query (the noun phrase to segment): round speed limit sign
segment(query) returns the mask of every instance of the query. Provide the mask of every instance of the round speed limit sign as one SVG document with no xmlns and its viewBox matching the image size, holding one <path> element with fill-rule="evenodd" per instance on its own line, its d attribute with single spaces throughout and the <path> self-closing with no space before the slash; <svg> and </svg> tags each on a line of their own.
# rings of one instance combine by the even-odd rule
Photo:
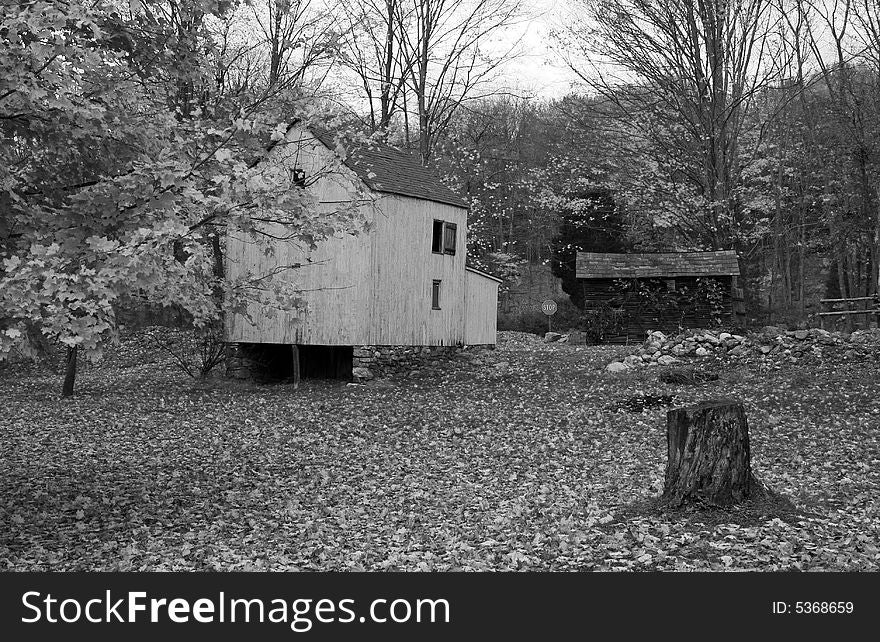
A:
<svg viewBox="0 0 880 642">
<path fill-rule="evenodd" d="M 546 315 L 549 316 L 553 315 L 557 310 L 557 305 L 555 301 L 551 300 L 546 300 L 542 302 L 541 307 L 542 312 Z"/>
</svg>

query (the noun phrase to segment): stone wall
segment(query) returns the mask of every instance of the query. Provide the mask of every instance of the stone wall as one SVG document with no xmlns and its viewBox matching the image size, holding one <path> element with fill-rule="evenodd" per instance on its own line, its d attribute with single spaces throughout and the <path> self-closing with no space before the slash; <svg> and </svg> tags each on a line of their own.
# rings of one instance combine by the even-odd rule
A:
<svg viewBox="0 0 880 642">
<path fill-rule="evenodd" d="M 253 379 L 262 377 L 262 365 L 250 344 L 228 343 L 226 347 L 226 368 L 225 373 L 227 377 L 237 379 Z"/>
<path fill-rule="evenodd" d="M 798 364 L 802 367 L 811 367 L 822 362 L 823 358 L 837 354 L 846 359 L 874 358 L 880 342 L 880 330 L 860 330 L 851 334 L 834 333 L 818 328 L 788 331 L 774 326 L 766 326 L 761 330 L 745 336 L 714 330 L 692 330 L 673 336 L 667 336 L 658 331 L 650 333 L 645 341 L 634 353 L 627 356 L 621 361 L 614 361 L 606 366 L 606 370 L 614 372 L 645 366 L 668 366 L 673 364 L 690 362 L 695 363 L 701 358 L 730 359 L 753 365 L 763 364 L 779 366 L 783 364 Z"/>
<path fill-rule="evenodd" d="M 438 365 L 443 361 L 450 360 L 463 353 L 474 352 L 479 349 L 494 349 L 495 345 L 479 346 L 353 346 L 352 381 L 361 382 L 420 367 Z M 241 379 L 266 379 L 266 357 L 258 344 L 235 344 L 227 344 L 226 369 L 226 377 Z"/>
<path fill-rule="evenodd" d="M 437 365 L 443 360 L 448 360 L 465 351 L 471 351 L 482 348 L 495 349 L 491 346 L 355 346 L 353 354 L 353 365 L 352 372 L 354 381 L 365 381 L 378 377 L 386 376 L 402 371 L 425 365 Z"/>
</svg>

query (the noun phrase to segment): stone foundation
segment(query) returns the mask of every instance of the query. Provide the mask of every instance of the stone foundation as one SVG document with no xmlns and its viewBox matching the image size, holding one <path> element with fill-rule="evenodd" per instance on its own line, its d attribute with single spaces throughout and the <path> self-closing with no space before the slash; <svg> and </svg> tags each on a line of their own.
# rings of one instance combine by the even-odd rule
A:
<svg viewBox="0 0 880 642">
<path fill-rule="evenodd" d="M 253 348 L 250 344 L 228 343 L 226 346 L 226 352 L 225 373 L 226 377 L 237 379 L 258 379 L 262 377 L 264 373 L 264 366 Z"/>
<path fill-rule="evenodd" d="M 368 381 L 375 378 L 387 376 L 415 368 L 440 365 L 441 361 L 449 361 L 461 355 L 471 354 L 484 349 L 494 350 L 495 345 L 483 345 L 479 346 L 353 346 L 351 379 L 357 382 Z M 226 358 L 226 377 L 238 379 L 265 379 L 267 365 L 265 355 L 258 344 L 229 343 L 227 347 Z"/>
<path fill-rule="evenodd" d="M 493 344 L 483 346 L 355 346 L 353 353 L 353 365 L 352 372 L 354 381 L 365 381 L 422 366 L 438 365 L 442 361 L 450 360 L 463 353 L 470 352 L 480 349 L 495 349 Z"/>
</svg>

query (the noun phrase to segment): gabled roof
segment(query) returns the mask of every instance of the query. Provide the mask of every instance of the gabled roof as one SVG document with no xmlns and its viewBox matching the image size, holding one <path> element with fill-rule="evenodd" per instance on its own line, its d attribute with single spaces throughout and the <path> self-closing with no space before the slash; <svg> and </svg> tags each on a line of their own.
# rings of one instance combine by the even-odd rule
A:
<svg viewBox="0 0 880 642">
<path fill-rule="evenodd" d="M 350 149 L 342 162 L 351 170 L 369 187 L 376 191 L 443 203 L 467 209 L 470 205 L 463 197 L 444 185 L 439 178 L 429 169 L 423 166 L 413 154 L 379 142 L 371 142 Z M 311 124 L 308 129 L 330 150 L 336 150 L 336 141 L 333 133 Z"/>
<path fill-rule="evenodd" d="M 740 275 L 739 266 L 736 252 L 731 250 L 724 251 L 623 254 L 578 252 L 576 258 L 576 277 L 586 279 L 631 278 L 704 276 Z"/>
</svg>

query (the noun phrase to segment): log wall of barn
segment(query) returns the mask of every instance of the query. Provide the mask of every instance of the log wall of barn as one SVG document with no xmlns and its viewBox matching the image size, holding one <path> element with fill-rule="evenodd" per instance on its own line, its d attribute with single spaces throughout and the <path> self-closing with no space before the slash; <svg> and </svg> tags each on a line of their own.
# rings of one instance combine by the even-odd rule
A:
<svg viewBox="0 0 880 642">
<path fill-rule="evenodd" d="M 680 329 L 713 327 L 718 321 L 713 316 L 710 304 L 702 301 L 682 309 L 677 309 L 673 306 L 651 305 L 638 300 L 629 294 L 623 295 L 615 285 L 615 279 L 582 279 L 586 311 L 599 309 L 606 303 L 625 310 L 626 315 L 620 331 L 605 337 L 604 343 L 639 343 L 644 341 L 648 332 L 659 330 L 666 332 L 674 332 Z M 727 276 L 712 277 L 722 285 L 723 307 L 721 322 L 724 327 L 730 327 L 734 324 L 732 289 L 732 277 Z M 690 289 L 697 289 L 697 277 L 675 277 L 676 290 L 684 286 Z M 623 297 L 623 302 L 611 303 Z"/>
</svg>

